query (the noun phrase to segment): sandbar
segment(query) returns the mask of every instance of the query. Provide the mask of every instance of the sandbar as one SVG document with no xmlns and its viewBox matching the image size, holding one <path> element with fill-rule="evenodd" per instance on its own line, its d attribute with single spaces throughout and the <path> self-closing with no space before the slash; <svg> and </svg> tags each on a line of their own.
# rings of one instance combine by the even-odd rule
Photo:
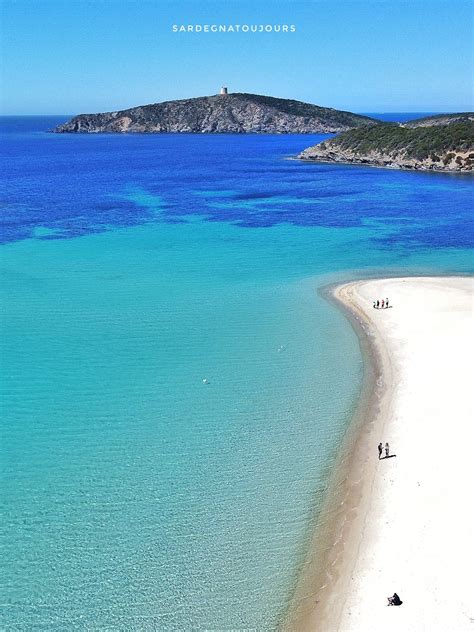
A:
<svg viewBox="0 0 474 632">
<path fill-rule="evenodd" d="M 345 310 L 360 338 L 368 370 L 363 401 L 341 449 L 325 514 L 314 542 L 325 540 L 305 567 L 285 628 L 297 632 L 373 632 L 474 631 L 474 597 L 473 593 L 474 547 L 473 459 L 474 439 L 473 391 L 474 359 L 474 279 L 470 277 L 410 277 L 355 281 L 332 288 L 333 299 Z M 389 443 L 389 458 L 378 459 L 378 442 Z M 388 607 L 386 598 L 397 591 L 403 605 Z M 389 309 L 374 309 L 373 301 L 389 298 Z"/>
</svg>

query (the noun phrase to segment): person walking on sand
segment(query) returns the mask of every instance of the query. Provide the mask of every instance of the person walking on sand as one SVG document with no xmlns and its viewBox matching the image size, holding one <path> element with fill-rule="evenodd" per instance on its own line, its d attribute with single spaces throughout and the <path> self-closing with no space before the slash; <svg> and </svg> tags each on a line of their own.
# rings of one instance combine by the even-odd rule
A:
<svg viewBox="0 0 474 632">
<path fill-rule="evenodd" d="M 374 299 L 373 303 L 373 307 L 375 310 L 376 306 L 376 302 Z"/>
<path fill-rule="evenodd" d="M 383 448 L 382 442 L 381 441 L 378 445 L 378 456 L 379 460 L 381 459 Z"/>
<path fill-rule="evenodd" d="M 388 457 L 389 455 L 389 444 L 387 441 L 385 444 L 385 456 Z"/>
<path fill-rule="evenodd" d="M 382 310 L 384 307 L 384 301 L 382 298 L 381 304 Z"/>
<path fill-rule="evenodd" d="M 388 308 L 389 304 L 389 300 L 387 297 L 385 300 L 385 308 Z"/>
<path fill-rule="evenodd" d="M 379 306 L 379 300 L 377 300 L 376 303 L 376 307 L 378 310 Z"/>
</svg>

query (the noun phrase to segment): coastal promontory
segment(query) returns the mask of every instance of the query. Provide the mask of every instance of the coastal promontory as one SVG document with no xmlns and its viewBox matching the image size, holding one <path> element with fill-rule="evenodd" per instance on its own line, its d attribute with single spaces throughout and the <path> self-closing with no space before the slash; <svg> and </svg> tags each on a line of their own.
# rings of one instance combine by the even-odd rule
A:
<svg viewBox="0 0 474 632">
<path fill-rule="evenodd" d="M 304 160 L 324 162 L 362 164 L 403 169 L 472 172 L 474 164 L 474 113 L 461 113 L 459 114 L 447 114 L 410 121 L 404 124 L 386 123 L 349 130 L 305 150 L 298 157 Z"/>
<path fill-rule="evenodd" d="M 69 121 L 56 127 L 53 131 L 57 133 L 245 133 L 280 134 L 337 133 L 354 128 L 375 125 L 377 121 L 368 117 L 299 101 L 245 93 L 226 93 L 218 95 L 171 101 L 136 107 L 120 111 L 92 114 L 82 114 L 74 117 Z"/>
</svg>

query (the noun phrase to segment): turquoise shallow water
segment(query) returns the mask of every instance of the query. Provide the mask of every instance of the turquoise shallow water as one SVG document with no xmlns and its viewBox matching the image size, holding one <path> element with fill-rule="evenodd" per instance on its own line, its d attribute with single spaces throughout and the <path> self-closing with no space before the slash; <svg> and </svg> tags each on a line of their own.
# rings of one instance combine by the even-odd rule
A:
<svg viewBox="0 0 474 632">
<path fill-rule="evenodd" d="M 340 381 L 345 366 L 360 372 L 357 346 L 346 326 L 317 296 L 315 280 L 281 278 L 260 255 L 260 273 L 244 256 L 243 244 L 229 248 L 241 229 L 221 225 L 195 224 L 185 227 L 138 228 L 63 242 L 46 242 L 39 250 L 34 240 L 9 247 L 9 296 L 4 323 L 9 333 L 3 360 L 7 369 L 4 403 L 11 420 L 4 433 L 7 479 L 5 533 L 10 621 L 43 624 L 126 627 L 166 629 L 272 627 L 291 585 L 294 560 L 301 554 L 309 518 L 325 482 L 326 471 L 356 393 L 357 383 L 350 371 Z M 276 230 L 276 241 L 291 237 L 292 230 Z M 186 271 L 173 273 L 173 261 Z"/>
<path fill-rule="evenodd" d="M 15 143 L 31 142 L 38 170 L 56 160 L 54 176 L 27 173 L 24 159 L 13 155 L 9 168 L 14 190 L 7 204 L 6 242 L 1 251 L 2 295 L 2 516 L 3 568 L 2 626 L 6 629 L 83 630 L 273 630 L 286 607 L 335 456 L 355 404 L 362 375 L 362 362 L 356 337 L 341 314 L 317 295 L 318 286 L 367 274 L 467 272 L 473 269 L 465 231 L 472 181 L 431 174 L 386 174 L 380 170 L 320 167 L 283 161 L 298 139 L 263 139 L 239 146 L 243 158 L 223 174 L 207 148 L 205 165 L 181 172 L 193 180 L 193 197 L 188 185 L 169 187 L 157 160 L 148 174 L 136 173 L 128 153 L 142 157 L 147 139 L 122 138 L 113 182 L 87 176 L 76 176 L 76 198 L 55 187 L 60 180 L 67 190 L 70 175 L 65 153 L 76 140 L 95 174 L 109 173 L 100 160 L 111 160 L 106 144 L 119 142 L 114 137 L 91 149 L 86 140 L 22 134 Z M 204 187 L 198 169 L 215 171 Z M 153 152 L 170 141 L 153 138 Z M 434 218 L 426 213 L 438 204 Z M 307 209 L 296 219 L 296 208 Z"/>
</svg>

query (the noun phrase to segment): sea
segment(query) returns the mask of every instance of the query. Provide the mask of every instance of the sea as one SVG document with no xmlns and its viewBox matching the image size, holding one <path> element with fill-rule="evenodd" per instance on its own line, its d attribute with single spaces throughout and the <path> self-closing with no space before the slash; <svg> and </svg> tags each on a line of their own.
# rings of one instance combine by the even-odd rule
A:
<svg viewBox="0 0 474 632">
<path fill-rule="evenodd" d="M 275 631 L 286 612 L 320 512 L 330 475 L 340 458 L 339 449 L 358 399 L 364 367 L 357 337 L 342 313 L 319 294 L 330 283 L 371 276 L 473 273 L 473 179 L 470 175 L 401 171 L 358 166 L 303 163 L 293 157 L 327 135 L 56 135 L 49 131 L 69 116 L 5 117 L 1 119 L 2 186 L 1 191 L 1 525 L 2 554 L 0 627 L 5 630 Z M 383 115 L 384 120 L 408 120 L 421 114 Z"/>
</svg>

